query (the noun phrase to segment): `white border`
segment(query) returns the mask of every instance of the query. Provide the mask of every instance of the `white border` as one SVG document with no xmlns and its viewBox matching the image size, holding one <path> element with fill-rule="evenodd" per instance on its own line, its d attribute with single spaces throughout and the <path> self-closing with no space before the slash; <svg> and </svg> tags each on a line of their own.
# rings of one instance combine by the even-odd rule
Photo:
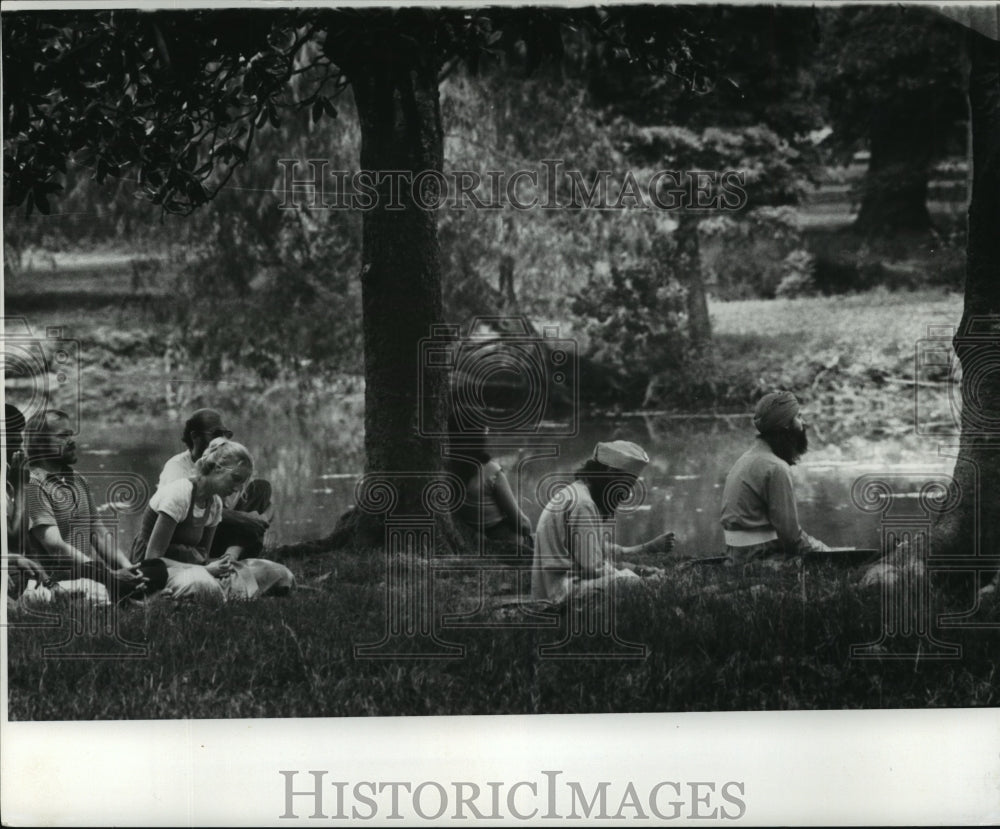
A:
<svg viewBox="0 0 1000 829">
<path fill-rule="evenodd" d="M 290 825 L 300 821 L 280 820 L 284 805 L 284 781 L 278 770 L 327 770 L 329 780 L 475 781 L 541 780 L 544 770 L 556 770 L 586 786 L 607 779 L 618 793 L 631 781 L 641 792 L 661 781 L 740 781 L 744 784 L 745 824 L 990 824 L 1000 822 L 1000 712 L 996 709 L 924 711 L 797 712 L 349 719 L 31 723 L 7 723 L 6 636 L 0 643 L 0 689 L 4 702 L 0 748 L 0 805 L 4 825 L 87 826 L 120 825 L 177 826 Z M 44 8 L 132 7 L 138 3 L 45 2 Z M 214 6 L 282 8 L 281 2 L 214 2 Z M 155 4 L 175 9 L 203 8 L 211 4 L 188 1 Z M 9 2 L 3 11 L 42 8 L 41 3 Z M 346 821 L 301 819 L 311 825 L 340 825 Z M 571 825 L 577 822 L 535 820 L 530 825 Z M 457 823 L 448 812 L 440 823 Z M 340 5 L 391 5 L 353 2 Z M 502 0 L 493 5 L 523 5 Z"/>
</svg>

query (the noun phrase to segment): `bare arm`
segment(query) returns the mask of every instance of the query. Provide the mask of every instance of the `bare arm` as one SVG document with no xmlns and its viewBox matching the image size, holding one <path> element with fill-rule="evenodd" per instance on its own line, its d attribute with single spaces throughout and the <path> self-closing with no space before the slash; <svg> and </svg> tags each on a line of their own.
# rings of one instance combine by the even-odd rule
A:
<svg viewBox="0 0 1000 829">
<path fill-rule="evenodd" d="M 177 524 L 173 518 L 161 512 L 157 514 L 157 518 L 147 544 L 145 558 L 147 559 L 163 557 L 173 537 Z"/>
<path fill-rule="evenodd" d="M 74 546 L 64 541 L 59 530 L 56 525 L 39 525 L 30 530 L 31 534 L 47 553 L 53 556 L 70 558 L 77 566 L 90 562 L 92 559 Z"/>
<path fill-rule="evenodd" d="M 659 535 L 648 541 L 633 546 L 611 545 L 611 552 L 615 559 L 646 554 L 665 554 L 671 552 L 674 545 L 675 535 L 671 531 Z"/>
<path fill-rule="evenodd" d="M 231 556 L 227 553 L 217 559 L 209 561 L 205 564 L 205 568 L 209 573 L 218 578 L 229 574 L 233 569 L 233 562 L 236 558 Z M 216 531 L 217 525 L 213 525 L 204 527 L 202 538 L 198 546 L 204 549 L 206 558 L 210 552 Z"/>
<path fill-rule="evenodd" d="M 133 565 L 126 555 L 121 551 L 113 541 L 113 535 L 106 530 L 99 522 L 95 527 L 91 539 L 91 544 L 103 561 L 112 569 L 131 569 Z"/>
<path fill-rule="evenodd" d="M 519 507 L 504 472 L 500 471 L 497 475 L 494 484 L 494 497 L 500 510 L 512 525 L 516 527 L 521 535 L 531 535 L 532 531 L 531 523 Z"/>
<path fill-rule="evenodd" d="M 212 545 L 217 530 L 218 524 L 210 526 L 203 527 L 203 533 L 198 548 L 203 554 L 206 559 L 209 557 L 211 551 Z"/>
<path fill-rule="evenodd" d="M 33 560 L 25 556 L 19 555 L 13 555 L 8 557 L 4 557 L 6 563 L 9 559 L 10 565 L 10 569 L 18 569 L 27 573 L 30 577 L 34 578 L 41 584 L 46 583 L 50 577 L 42 566 Z"/>
<path fill-rule="evenodd" d="M 236 526 L 262 535 L 269 525 L 269 519 L 257 512 L 244 512 L 224 508 L 222 511 L 223 520 L 230 522 Z"/>
</svg>

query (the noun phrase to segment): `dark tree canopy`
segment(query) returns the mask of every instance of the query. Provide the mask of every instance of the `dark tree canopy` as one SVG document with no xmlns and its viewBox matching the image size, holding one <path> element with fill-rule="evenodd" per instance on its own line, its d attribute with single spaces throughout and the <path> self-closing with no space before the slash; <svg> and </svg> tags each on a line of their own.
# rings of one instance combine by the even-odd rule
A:
<svg viewBox="0 0 1000 829">
<path fill-rule="evenodd" d="M 310 8 L 285 10 L 19 12 L 4 14 L 5 180 L 8 202 L 47 211 L 70 161 L 91 167 L 97 180 L 134 173 L 147 196 L 169 213 L 189 213 L 213 198 L 252 151 L 257 131 L 280 123 L 284 109 L 309 107 L 313 119 L 336 115 L 335 98 L 349 87 L 353 92 L 361 127 L 361 167 L 373 171 L 441 171 L 443 136 L 438 89 L 439 77 L 460 59 L 472 65 L 491 52 L 518 50 L 528 69 L 563 53 L 563 34 L 573 26 L 586 28 L 594 39 L 611 43 L 623 58 L 668 68 L 690 52 L 686 31 L 640 31 L 635 18 L 597 9 L 350 9 Z M 441 469 L 440 439 L 428 435 L 441 433 L 447 419 L 447 379 L 439 376 L 420 388 L 419 342 L 443 321 L 440 255 L 435 214 L 418 208 L 406 194 L 401 210 L 386 210 L 384 201 L 363 216 L 361 273 L 365 368 L 365 448 L 368 471 Z M 404 486 L 403 504 L 419 503 L 420 493 Z"/>
<path fill-rule="evenodd" d="M 962 141 L 967 114 L 961 66 L 961 36 L 959 28 L 933 11 L 911 7 L 849 7 L 825 11 L 822 16 L 822 47 L 818 64 L 819 90 L 825 99 L 833 131 L 828 143 L 844 160 L 863 147 L 870 150 L 870 161 L 862 193 L 856 228 L 866 235 L 884 236 L 901 231 L 925 232 L 932 226 L 927 206 L 928 185 L 932 166 L 950 148 L 964 150 Z"/>
</svg>

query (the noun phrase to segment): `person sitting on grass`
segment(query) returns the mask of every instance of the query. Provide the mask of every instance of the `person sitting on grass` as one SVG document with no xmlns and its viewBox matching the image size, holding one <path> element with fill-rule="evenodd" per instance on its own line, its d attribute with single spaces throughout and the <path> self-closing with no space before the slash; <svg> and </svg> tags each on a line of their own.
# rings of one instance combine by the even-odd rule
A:
<svg viewBox="0 0 1000 829">
<path fill-rule="evenodd" d="M 132 544 L 132 558 L 139 561 L 162 560 L 167 570 L 165 595 L 178 600 L 190 599 L 210 602 L 287 594 L 294 587 L 294 575 L 283 565 L 261 558 L 240 559 L 230 548 L 219 558 L 211 558 L 214 537 L 222 516 L 224 498 L 240 493 L 252 476 L 253 462 L 249 452 L 240 444 L 220 436 L 214 439 L 196 461 L 192 475 L 171 482 L 157 489 L 143 514 L 139 531 Z"/>
<path fill-rule="evenodd" d="M 447 469 L 461 479 L 465 485 L 465 495 L 457 517 L 465 524 L 476 529 L 483 537 L 495 541 L 519 544 L 531 548 L 532 525 L 519 506 L 502 467 L 488 453 L 488 428 L 478 424 L 465 430 L 453 418 L 449 425 L 450 441 Z"/>
<path fill-rule="evenodd" d="M 830 550 L 826 545 L 805 533 L 799 525 L 791 468 L 808 449 L 806 426 L 801 416 L 799 402 L 791 392 L 777 391 L 764 395 L 756 405 L 753 421 L 758 433 L 752 446 L 734 464 L 727 476 L 722 495 L 721 518 L 727 554 L 734 562 L 743 564 L 762 559 L 792 559 L 807 552 Z"/>
<path fill-rule="evenodd" d="M 36 586 L 21 596 L 27 602 L 46 602 L 54 599 L 53 588 L 61 588 L 62 592 L 77 595 L 98 604 L 123 601 L 146 587 L 151 577 L 131 563 L 119 549 L 100 522 L 92 494 L 86 478 L 72 469 L 78 460 L 74 432 L 68 414 L 58 410 L 46 410 L 33 417 L 28 424 L 27 455 L 30 473 L 25 492 L 28 533 L 27 558 L 40 569 L 34 575 L 48 577 L 45 584 Z"/>
<path fill-rule="evenodd" d="M 632 495 L 639 475 L 650 460 L 644 450 L 634 443 L 620 440 L 597 444 L 592 457 L 576 473 L 574 483 L 561 487 L 554 493 L 543 510 L 537 526 L 532 571 L 532 598 L 563 604 L 570 596 L 580 597 L 601 591 L 617 579 L 640 580 L 633 569 L 615 566 L 623 557 L 649 553 L 668 553 L 673 549 L 674 533 L 664 533 L 642 544 L 624 547 L 614 542 L 610 524 L 618 507 Z"/>
<path fill-rule="evenodd" d="M 222 516 L 212 542 L 211 556 L 218 559 L 228 552 L 230 558 L 255 557 L 263 553 L 265 533 L 273 519 L 272 488 L 268 481 L 254 478 L 242 489 L 223 499 Z M 231 439 L 234 433 L 224 425 L 221 414 L 217 410 L 205 408 L 195 411 L 185 423 L 181 439 L 188 449 L 168 459 L 159 476 L 158 489 L 177 480 L 189 478 L 195 471 L 195 465 L 213 439 L 221 437 Z"/>
<path fill-rule="evenodd" d="M 15 406 L 5 403 L 5 423 L 4 438 L 7 467 L 4 496 L 4 508 L 7 530 L 7 549 L 4 558 L 5 568 L 8 572 L 7 598 L 9 607 L 16 607 L 16 601 L 32 580 L 38 585 L 50 583 L 50 576 L 39 563 L 24 555 L 27 541 L 22 527 L 25 516 L 25 496 L 27 467 L 25 454 L 23 450 L 23 435 L 26 423 L 23 413 Z"/>
</svg>

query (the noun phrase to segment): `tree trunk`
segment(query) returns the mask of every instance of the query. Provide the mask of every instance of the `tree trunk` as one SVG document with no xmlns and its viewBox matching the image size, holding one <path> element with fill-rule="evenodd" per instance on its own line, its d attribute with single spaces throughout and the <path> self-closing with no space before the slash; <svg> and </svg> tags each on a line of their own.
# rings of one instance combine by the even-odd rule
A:
<svg viewBox="0 0 1000 829">
<path fill-rule="evenodd" d="M 927 206 L 928 186 L 936 142 L 934 118 L 927 118 L 929 107 L 923 104 L 909 107 L 900 106 L 877 112 L 873 119 L 870 141 L 870 158 L 863 185 L 862 203 L 853 229 L 866 236 L 890 236 L 898 232 L 927 233 L 933 228 Z M 922 117 L 913 117 L 913 111 L 922 112 Z"/>
<path fill-rule="evenodd" d="M 433 326 L 443 323 L 441 269 L 436 214 L 415 204 L 409 183 L 419 172 L 443 170 L 443 137 L 438 89 L 438 63 L 431 33 L 419 31 L 427 16 L 414 13 L 407 35 L 400 34 L 402 23 L 388 31 L 379 48 L 344 62 L 356 101 L 361 130 L 361 170 L 406 172 L 394 186 L 387 178 L 377 184 L 378 204 L 364 214 L 361 275 L 365 370 L 365 436 L 366 474 L 386 473 L 396 491 L 396 515 L 420 514 L 427 477 L 442 470 L 441 435 L 447 422 L 447 373 L 438 369 L 422 376 L 420 340 L 431 335 Z M 344 541 L 350 534 L 356 546 L 381 546 L 385 514 L 374 515 L 360 508 L 340 524 L 330 539 Z M 446 544 L 452 539 L 450 518 L 437 516 Z M 395 191 L 398 209 L 389 209 Z"/>
<path fill-rule="evenodd" d="M 1000 347 L 1000 160 L 1000 43 L 971 31 L 969 90 L 973 152 L 973 179 L 968 219 L 968 244 L 964 312 L 953 344 L 963 369 L 961 437 L 953 476 L 962 490 L 958 508 L 942 516 L 935 526 L 934 553 L 967 555 L 1000 553 L 1000 419 L 1000 372 L 996 356 Z"/>
<path fill-rule="evenodd" d="M 686 304 L 688 315 L 688 334 L 692 347 L 698 355 L 705 354 L 711 343 L 711 326 L 701 266 L 698 232 L 698 217 L 685 212 L 680 215 L 678 227 L 675 232 L 677 241 L 677 258 L 676 271 L 686 289 Z"/>
</svg>

